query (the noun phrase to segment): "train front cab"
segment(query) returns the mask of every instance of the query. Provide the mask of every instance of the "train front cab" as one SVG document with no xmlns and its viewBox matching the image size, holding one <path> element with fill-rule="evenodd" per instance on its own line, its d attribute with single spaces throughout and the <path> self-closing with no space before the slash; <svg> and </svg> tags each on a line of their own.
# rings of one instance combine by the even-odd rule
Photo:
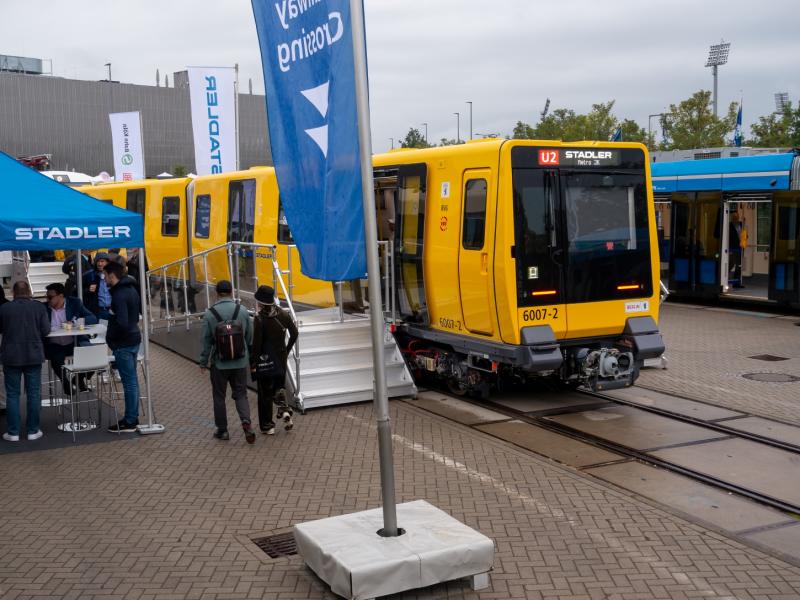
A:
<svg viewBox="0 0 800 600">
<path fill-rule="evenodd" d="M 658 269 L 652 199 L 646 174 L 646 152 L 640 145 L 583 143 L 494 141 L 470 143 L 458 148 L 392 153 L 376 158 L 376 182 L 389 181 L 396 187 L 395 228 L 397 301 L 404 331 L 412 340 L 409 349 L 418 368 L 439 373 L 461 386 L 480 389 L 487 382 L 505 377 L 554 376 L 563 381 L 607 388 L 631 385 L 643 360 L 664 352 L 656 324 L 658 313 Z"/>
</svg>

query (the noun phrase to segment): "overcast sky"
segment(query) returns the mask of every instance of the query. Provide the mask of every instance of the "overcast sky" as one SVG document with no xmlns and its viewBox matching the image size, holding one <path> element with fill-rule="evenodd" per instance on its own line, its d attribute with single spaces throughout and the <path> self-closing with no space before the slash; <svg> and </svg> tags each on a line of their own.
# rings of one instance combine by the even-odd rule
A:
<svg viewBox="0 0 800 600">
<path fill-rule="evenodd" d="M 712 89 L 711 69 L 704 67 L 709 44 L 731 40 L 730 63 L 720 68 L 720 112 L 743 94 L 745 132 L 756 118 L 774 110 L 774 92 L 785 91 L 795 103 L 800 97 L 800 46 L 798 0 L 675 0 L 671 1 L 597 0 L 365 0 L 370 74 L 373 142 L 376 153 L 390 148 L 390 137 L 402 138 L 409 129 L 427 122 L 430 141 L 456 137 L 456 111 L 461 113 L 461 138 L 469 137 L 469 101 L 473 102 L 473 128 L 476 132 L 509 134 L 518 119 L 534 124 L 548 96 L 552 108 L 565 107 L 584 113 L 596 102 L 616 99 L 615 114 L 620 118 L 633 118 L 646 128 L 649 114 L 660 112 L 702 88 Z M 111 62 L 113 80 L 154 86 L 156 69 L 169 75 L 190 65 L 239 65 L 243 91 L 252 77 L 255 92 L 264 93 L 258 44 L 249 0 L 134 0 L 129 2 L 90 0 L 1 0 L 0 53 L 51 59 L 56 76 L 95 80 L 106 78 L 104 63 Z"/>
</svg>

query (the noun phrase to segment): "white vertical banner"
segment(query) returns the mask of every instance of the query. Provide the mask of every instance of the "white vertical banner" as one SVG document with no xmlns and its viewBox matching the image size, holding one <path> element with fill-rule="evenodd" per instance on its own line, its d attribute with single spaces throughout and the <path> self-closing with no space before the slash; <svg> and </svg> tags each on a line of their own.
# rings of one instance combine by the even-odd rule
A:
<svg viewBox="0 0 800 600">
<path fill-rule="evenodd" d="M 188 73 L 196 169 L 198 175 L 213 174 L 237 170 L 237 149 L 235 79 L 236 75 L 234 67 L 188 67 Z"/>
<path fill-rule="evenodd" d="M 112 140 L 114 167 L 115 181 L 131 181 L 145 178 L 144 154 L 141 131 L 141 121 L 140 112 L 110 113 L 109 117 L 112 135 Z"/>
</svg>

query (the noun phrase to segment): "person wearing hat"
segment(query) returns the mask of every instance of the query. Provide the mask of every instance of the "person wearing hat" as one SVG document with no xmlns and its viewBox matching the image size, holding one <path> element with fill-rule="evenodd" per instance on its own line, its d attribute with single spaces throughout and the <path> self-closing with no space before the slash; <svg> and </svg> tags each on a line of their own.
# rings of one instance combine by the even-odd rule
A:
<svg viewBox="0 0 800 600">
<path fill-rule="evenodd" d="M 98 319 L 109 320 L 111 303 L 112 299 L 110 289 L 105 277 L 104 268 L 109 262 L 109 255 L 105 252 L 97 252 L 94 259 L 94 269 L 83 274 L 83 298 L 84 304 Z"/>
<path fill-rule="evenodd" d="M 287 402 L 285 388 L 285 378 L 288 356 L 298 337 L 298 330 L 290 315 L 276 304 L 274 288 L 262 284 L 255 293 L 255 298 L 261 307 L 254 320 L 253 346 L 250 355 L 251 372 L 257 381 L 259 426 L 262 434 L 271 435 L 275 434 L 275 423 L 273 419 L 273 406 L 277 403 L 277 418 L 283 421 L 286 431 L 291 430 L 293 426 L 292 417 L 293 413 Z M 288 330 L 290 339 L 285 339 Z M 270 365 L 268 369 L 263 369 L 264 365 Z M 266 372 L 259 373 L 259 368 Z"/>
<path fill-rule="evenodd" d="M 232 296 L 233 289 L 230 281 L 222 280 L 215 285 L 218 301 L 203 315 L 203 345 L 199 360 L 201 372 L 209 369 L 212 388 L 214 420 L 217 429 L 213 436 L 220 440 L 229 440 L 226 404 L 227 388 L 230 384 L 233 398 L 247 442 L 251 444 L 255 442 L 255 434 L 251 426 L 250 409 L 247 394 L 247 383 L 249 359 L 248 349 L 252 343 L 253 331 L 249 315 L 246 309 L 235 302 Z M 234 321 L 239 322 L 243 336 L 241 357 L 225 360 L 217 347 L 217 331 L 219 325 Z"/>
</svg>

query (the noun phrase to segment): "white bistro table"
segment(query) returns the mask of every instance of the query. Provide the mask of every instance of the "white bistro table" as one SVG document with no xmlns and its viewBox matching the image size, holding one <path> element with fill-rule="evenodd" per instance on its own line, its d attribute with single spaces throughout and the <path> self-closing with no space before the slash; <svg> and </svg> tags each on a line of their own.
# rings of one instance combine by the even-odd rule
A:
<svg viewBox="0 0 800 600">
<path fill-rule="evenodd" d="M 96 324 L 91 325 L 87 325 L 82 329 L 75 326 L 69 329 L 63 327 L 53 330 L 48 334 L 47 338 L 62 337 L 72 337 L 73 346 L 78 337 L 87 336 L 105 335 L 107 329 L 107 325 Z M 84 431 L 95 429 L 98 425 L 88 422 L 70 422 L 57 425 L 60 430 L 69 432 L 76 431 Z M 48 406 L 59 406 L 69 403 L 69 398 L 56 397 L 54 393 L 55 386 L 51 386 L 51 393 Z M 60 373 L 54 375 L 60 378 Z M 46 406 L 43 400 L 42 406 Z"/>
</svg>

